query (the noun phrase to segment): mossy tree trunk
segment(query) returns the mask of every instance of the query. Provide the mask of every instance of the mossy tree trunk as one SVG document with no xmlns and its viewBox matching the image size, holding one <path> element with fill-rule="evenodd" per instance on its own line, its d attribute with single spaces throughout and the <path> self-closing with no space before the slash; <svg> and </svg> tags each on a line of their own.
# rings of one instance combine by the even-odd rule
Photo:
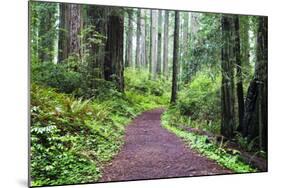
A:
<svg viewBox="0 0 281 188">
<path fill-rule="evenodd" d="M 233 46 L 234 40 L 233 33 L 234 27 L 233 16 L 229 15 L 223 15 L 221 19 L 222 31 L 222 37 L 223 41 L 221 57 L 222 58 L 221 65 L 222 75 L 221 98 L 221 134 L 227 138 L 232 138 L 234 133 L 235 125 L 235 115 L 234 106 L 235 102 L 234 91 L 234 74 L 233 67 L 235 59 L 234 54 L 234 50 Z"/>
<path fill-rule="evenodd" d="M 239 122 L 238 126 L 237 131 L 241 132 L 243 126 L 244 108 L 244 101 L 243 86 L 242 67 L 240 49 L 240 33 L 239 18 L 240 17 L 236 16 L 234 18 L 234 22 L 235 46 L 235 57 L 236 65 L 235 63 L 236 69 L 236 90 L 238 106 L 238 116 Z"/>
<path fill-rule="evenodd" d="M 251 140 L 258 138 L 259 149 L 267 150 L 267 134 L 268 122 L 267 124 L 268 118 L 268 80 L 267 76 L 268 72 L 268 29 L 268 17 L 259 17 L 258 25 L 257 40 L 257 62 L 255 66 L 255 71 L 254 78 L 249 87 L 245 103 L 245 112 L 243 128 L 243 136 Z"/>
</svg>

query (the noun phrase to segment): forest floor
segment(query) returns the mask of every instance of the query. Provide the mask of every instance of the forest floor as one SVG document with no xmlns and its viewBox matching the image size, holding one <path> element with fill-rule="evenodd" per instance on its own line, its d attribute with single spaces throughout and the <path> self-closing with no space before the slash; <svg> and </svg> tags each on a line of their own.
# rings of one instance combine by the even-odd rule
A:
<svg viewBox="0 0 281 188">
<path fill-rule="evenodd" d="M 103 170 L 103 175 L 100 182 L 111 181 L 116 181 L 144 179 L 193 176 L 208 175 L 232 173 L 233 172 L 220 166 L 215 162 L 208 159 L 200 155 L 185 145 L 182 140 L 172 133 L 169 132 L 161 126 L 161 115 L 164 111 L 164 109 L 154 109 L 143 113 L 140 115 L 127 127 L 125 137 L 125 144 L 121 150 L 109 164 L 107 164 Z"/>
</svg>

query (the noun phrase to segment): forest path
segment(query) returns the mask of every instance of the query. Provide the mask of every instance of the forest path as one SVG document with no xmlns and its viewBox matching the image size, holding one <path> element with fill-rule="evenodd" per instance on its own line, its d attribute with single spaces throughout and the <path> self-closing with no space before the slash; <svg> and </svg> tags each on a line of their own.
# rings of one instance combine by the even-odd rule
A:
<svg viewBox="0 0 281 188">
<path fill-rule="evenodd" d="M 161 127 L 161 122 L 160 117 L 164 110 L 162 109 L 154 109 L 143 113 L 140 115 L 127 127 L 125 137 L 125 143 L 118 155 L 116 155 L 112 162 L 103 169 L 103 175 L 100 182 L 145 179 L 149 179 L 171 177 L 193 176 L 231 173 L 231 171 L 223 168 L 213 161 L 201 156 L 186 146 L 181 139 Z"/>
</svg>

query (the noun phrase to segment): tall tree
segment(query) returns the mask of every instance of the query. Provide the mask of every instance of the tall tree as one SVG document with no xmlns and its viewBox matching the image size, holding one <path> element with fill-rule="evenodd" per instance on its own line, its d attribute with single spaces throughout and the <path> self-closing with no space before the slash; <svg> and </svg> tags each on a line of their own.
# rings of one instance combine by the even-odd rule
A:
<svg viewBox="0 0 281 188">
<path fill-rule="evenodd" d="M 158 21 L 157 16 L 158 10 L 151 10 L 151 33 L 150 50 L 150 69 L 149 69 L 153 79 L 157 78 L 156 77 L 156 73 L 157 55 L 157 46 L 158 34 L 157 36 Z"/>
<path fill-rule="evenodd" d="M 232 138 L 235 126 L 234 95 L 234 77 L 233 68 L 234 62 L 235 56 L 234 58 L 233 41 L 233 17 L 230 15 L 223 15 L 221 19 L 222 31 L 222 37 L 223 41 L 221 55 L 222 60 L 221 63 L 222 75 L 221 98 L 221 134 L 228 138 Z"/>
<path fill-rule="evenodd" d="M 81 56 L 81 39 L 79 36 L 80 33 L 82 28 L 82 23 L 81 9 L 81 5 L 75 4 L 67 4 L 61 3 L 60 6 L 60 26 L 59 47 L 59 58 L 58 56 L 59 62 L 60 62 L 66 59 L 71 56 L 75 56 L 76 58 L 80 58 Z"/>
<path fill-rule="evenodd" d="M 235 44 L 235 48 L 236 74 L 236 88 L 238 107 L 238 114 L 239 122 L 238 126 L 237 131 L 241 132 L 242 130 L 243 125 L 244 107 L 244 103 L 243 86 L 242 67 L 240 49 L 240 36 L 239 17 L 237 14 L 234 18 L 234 26 Z"/>
<path fill-rule="evenodd" d="M 127 67 L 132 66 L 133 62 L 132 64 L 133 55 L 132 51 L 133 45 L 133 11 L 134 10 L 131 9 L 127 10 L 128 16 L 128 24 L 126 36 L 127 36 L 126 43 L 126 48 L 125 65 Z"/>
<path fill-rule="evenodd" d="M 106 51 L 104 68 L 104 72 L 105 80 L 113 81 L 116 85 L 117 89 L 122 92 L 124 91 L 124 76 L 123 55 L 123 42 L 124 22 L 122 12 L 123 11 L 117 11 L 120 9 L 116 9 L 110 16 L 109 14 L 107 25 L 107 34 Z"/>
<path fill-rule="evenodd" d="M 137 26 L 136 41 L 136 62 L 135 60 L 136 64 L 136 68 L 140 68 L 141 66 L 141 56 L 140 51 L 141 35 L 141 9 L 138 9 L 137 12 Z"/>
<path fill-rule="evenodd" d="M 145 65 L 146 63 L 145 67 L 147 68 L 149 67 L 150 57 L 150 36 L 151 38 L 149 30 L 150 29 L 149 14 L 149 10 L 145 10 L 145 50 L 146 58 L 145 58 L 146 60 Z"/>
<path fill-rule="evenodd" d="M 168 75 L 168 54 L 169 50 L 168 52 L 169 42 L 169 11 L 166 10 L 165 12 L 165 16 L 164 20 L 165 18 L 164 29 L 164 38 L 163 55 L 163 73 L 166 78 Z"/>
<path fill-rule="evenodd" d="M 249 39 L 250 41 L 249 32 L 250 28 L 249 23 L 249 16 L 239 16 L 240 29 L 241 53 L 241 60 L 243 68 L 242 71 L 243 75 L 247 75 L 246 80 L 248 76 L 249 78 L 251 74 L 249 74 L 251 68 L 250 61 L 250 44 Z"/>
<path fill-rule="evenodd" d="M 140 28 L 141 33 L 140 31 L 141 36 L 140 45 L 140 56 L 141 66 L 144 67 L 146 62 L 146 41 L 145 24 L 145 10 L 143 9 L 141 9 L 141 19 L 140 23 L 141 29 Z"/>
<path fill-rule="evenodd" d="M 137 24 L 137 32 L 136 49 L 136 67 L 138 68 L 142 67 L 145 63 L 145 32 L 144 15 L 144 10 L 142 9 L 138 9 Z"/>
<path fill-rule="evenodd" d="M 180 26 L 179 19 L 179 11 L 175 11 L 175 18 L 174 35 L 174 41 L 173 58 L 173 64 L 172 81 L 172 89 L 171 98 L 171 102 L 173 105 L 176 101 L 177 97 L 177 79 L 178 63 L 179 53 L 178 55 L 179 47 L 179 24 Z"/>
<path fill-rule="evenodd" d="M 183 51 L 182 56 L 182 60 L 181 58 L 183 65 L 186 61 L 187 63 L 188 57 L 188 53 L 189 37 L 189 14 L 188 12 L 184 12 L 183 15 L 183 28 L 182 43 L 183 43 L 182 48 Z"/>
<path fill-rule="evenodd" d="M 257 62 L 255 66 L 255 70 L 254 79 L 252 80 L 248 89 L 247 95 L 245 103 L 245 113 L 243 125 L 243 136 L 248 137 L 249 140 L 252 140 L 258 137 L 259 139 L 259 145 L 260 149 L 267 150 L 267 131 L 268 123 L 267 125 L 268 115 L 268 98 L 267 94 L 268 90 L 268 80 L 267 75 L 268 65 L 268 18 L 261 16 L 258 21 L 257 44 Z"/>
<path fill-rule="evenodd" d="M 158 53 L 157 56 L 157 61 L 156 70 L 157 74 L 161 74 L 161 69 L 162 59 L 161 54 L 162 56 L 162 29 L 163 25 L 162 20 L 162 10 L 159 10 L 158 13 L 158 37 L 157 52 Z"/>
</svg>

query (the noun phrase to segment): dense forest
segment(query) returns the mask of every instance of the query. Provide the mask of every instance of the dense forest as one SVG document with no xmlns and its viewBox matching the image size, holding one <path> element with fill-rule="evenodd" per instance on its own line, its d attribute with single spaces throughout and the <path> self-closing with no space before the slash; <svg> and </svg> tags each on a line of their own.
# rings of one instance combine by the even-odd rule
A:
<svg viewBox="0 0 281 188">
<path fill-rule="evenodd" d="M 268 22 L 267 17 L 228 14 L 191 12 L 167 10 L 145 9 L 59 3 L 31 2 L 29 5 L 30 17 L 29 22 L 31 89 L 31 126 L 30 130 L 31 140 L 31 180 L 33 186 L 98 182 L 102 176 L 102 169 L 121 149 L 124 143 L 124 134 L 129 122 L 143 112 L 158 108 L 165 109 L 161 117 L 163 127 L 178 136 L 189 146 L 204 156 L 215 161 L 220 165 L 235 172 L 267 171 L 267 132 L 268 118 L 267 43 L 267 34 Z"/>
</svg>

